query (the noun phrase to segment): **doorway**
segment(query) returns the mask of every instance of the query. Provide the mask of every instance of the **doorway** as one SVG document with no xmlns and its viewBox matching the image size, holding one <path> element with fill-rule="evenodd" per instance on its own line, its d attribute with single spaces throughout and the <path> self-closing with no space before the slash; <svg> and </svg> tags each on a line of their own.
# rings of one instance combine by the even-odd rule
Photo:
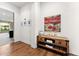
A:
<svg viewBox="0 0 79 59">
<path fill-rule="evenodd" d="M 0 46 L 5 45 L 5 44 L 13 42 L 14 41 L 13 37 L 14 38 L 13 36 L 14 28 L 14 13 L 5 9 L 0 8 Z"/>
</svg>

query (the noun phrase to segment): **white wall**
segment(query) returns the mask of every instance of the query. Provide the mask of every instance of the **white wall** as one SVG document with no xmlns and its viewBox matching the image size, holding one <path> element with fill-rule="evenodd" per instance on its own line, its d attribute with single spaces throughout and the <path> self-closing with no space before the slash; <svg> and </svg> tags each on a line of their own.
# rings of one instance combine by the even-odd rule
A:
<svg viewBox="0 0 79 59">
<path fill-rule="evenodd" d="M 20 30 L 21 34 L 21 41 L 26 42 L 24 43 L 30 44 L 30 39 L 31 41 L 30 34 L 31 33 L 30 30 L 31 25 L 27 23 L 29 22 L 27 21 L 30 21 L 30 17 L 31 7 L 31 3 L 29 3 L 27 4 L 20 9 L 20 13 L 21 17 L 20 16 L 21 24 L 21 30 L 20 28 L 21 32 Z M 23 22 L 24 24 L 24 18 L 26 18 L 26 24 L 24 26 Z"/>
<path fill-rule="evenodd" d="M 14 39 L 15 41 L 19 41 L 20 37 L 21 37 L 20 34 L 21 34 L 20 31 L 20 17 L 19 19 L 20 16 L 19 15 L 20 11 L 19 13 L 19 8 L 17 8 L 17 7 L 5 2 L 1 2 L 0 4 L 0 8 L 2 8 L 8 10 L 12 12 L 14 12 L 15 16 L 14 14 Z"/>
<path fill-rule="evenodd" d="M 39 25 L 40 19 L 40 3 L 36 3 L 36 2 L 32 4 L 31 11 L 31 46 L 34 48 L 38 47 L 37 46 L 37 37 L 39 29 L 39 27 L 40 23 Z"/>
<path fill-rule="evenodd" d="M 70 52 L 74 54 L 79 55 L 79 41 L 78 43 L 79 35 L 79 3 L 71 3 L 67 5 L 71 7 L 68 7 L 68 11 L 70 11 L 66 13 L 67 19 L 70 20 L 68 23 L 69 24 L 68 27 L 69 28 L 67 33 L 68 33 L 68 36 L 70 39 Z M 67 34 L 66 34 L 66 35 L 67 35 Z"/>
<path fill-rule="evenodd" d="M 52 16 L 57 14 L 61 14 L 61 33 L 58 34 L 62 35 L 61 34 L 64 36 L 68 37 L 68 38 L 70 41 L 69 47 L 71 47 L 69 49 L 71 54 L 72 53 L 78 55 L 79 55 L 79 46 L 78 48 L 79 42 L 78 43 L 79 35 L 79 27 L 78 29 L 79 25 L 79 11 L 78 13 L 79 9 L 79 3 L 41 3 L 41 17 L 40 22 L 41 20 L 40 25 L 40 30 L 43 31 L 44 31 L 44 22 L 43 24 L 44 20 L 43 22 L 44 18 L 44 17 L 48 16 Z"/>
<path fill-rule="evenodd" d="M 36 48 L 37 46 L 37 39 L 36 41 L 37 37 L 39 28 L 39 21 L 40 17 L 39 19 L 40 15 L 40 4 L 38 3 L 28 3 L 30 4 L 26 4 L 26 5 L 22 7 L 20 11 L 21 11 L 21 24 L 24 20 L 25 17 L 26 19 L 26 23 L 29 19 L 31 22 L 31 24 L 29 26 L 28 23 L 24 26 L 22 23 L 21 26 L 22 27 L 21 30 L 21 37 L 22 35 L 21 39 L 23 40 L 20 40 L 26 43 L 31 45 L 31 47 Z"/>
<path fill-rule="evenodd" d="M 75 29 L 76 31 L 75 26 L 75 15 L 76 17 L 75 11 L 75 7 L 74 9 L 75 5 L 72 5 L 72 3 L 64 3 L 62 16 L 62 20 L 61 29 L 61 33 L 65 35 L 67 38 L 68 36 L 69 42 L 70 40 L 69 45 L 69 49 L 70 53 L 72 53 L 77 55 L 76 51 L 73 49 L 75 49 L 75 45 L 74 44 L 76 39 L 75 34 L 76 36 Z M 75 3 L 73 3 L 73 4 L 74 4 Z M 76 53 L 74 53 L 74 52 L 75 52 Z"/>
</svg>

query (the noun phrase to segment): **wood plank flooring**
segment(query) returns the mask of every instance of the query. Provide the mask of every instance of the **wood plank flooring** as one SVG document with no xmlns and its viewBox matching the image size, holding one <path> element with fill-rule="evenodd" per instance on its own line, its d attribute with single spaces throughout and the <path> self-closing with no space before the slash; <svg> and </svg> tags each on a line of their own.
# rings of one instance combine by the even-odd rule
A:
<svg viewBox="0 0 79 59">
<path fill-rule="evenodd" d="M 35 48 L 35 49 L 29 46 L 29 45 L 19 41 L 18 42 L 10 43 L 12 44 L 7 44 L 3 46 L 0 46 L 0 56 L 58 56 L 58 55 L 52 52 L 48 51 L 44 49 L 39 48 Z"/>
</svg>

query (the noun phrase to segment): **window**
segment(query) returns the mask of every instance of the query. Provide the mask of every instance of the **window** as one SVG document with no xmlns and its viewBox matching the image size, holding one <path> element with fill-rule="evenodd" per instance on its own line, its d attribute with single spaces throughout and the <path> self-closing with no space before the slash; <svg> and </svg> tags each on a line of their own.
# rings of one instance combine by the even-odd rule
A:
<svg viewBox="0 0 79 59">
<path fill-rule="evenodd" d="M 9 32 L 10 28 L 10 23 L 6 22 L 0 22 L 0 33 L 7 32 Z"/>
</svg>

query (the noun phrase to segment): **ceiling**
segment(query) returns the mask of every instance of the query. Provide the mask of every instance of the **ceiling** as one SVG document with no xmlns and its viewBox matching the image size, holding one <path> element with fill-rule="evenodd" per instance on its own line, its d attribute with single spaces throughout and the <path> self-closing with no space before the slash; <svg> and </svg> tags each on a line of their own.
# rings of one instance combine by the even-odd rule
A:
<svg viewBox="0 0 79 59">
<path fill-rule="evenodd" d="M 20 8 L 25 5 L 31 2 L 9 2 L 12 4 Z"/>
<path fill-rule="evenodd" d="M 7 21 L 12 22 L 13 20 L 13 12 L 11 12 L 7 10 L 0 8 L 0 22 L 3 21 Z"/>
</svg>

